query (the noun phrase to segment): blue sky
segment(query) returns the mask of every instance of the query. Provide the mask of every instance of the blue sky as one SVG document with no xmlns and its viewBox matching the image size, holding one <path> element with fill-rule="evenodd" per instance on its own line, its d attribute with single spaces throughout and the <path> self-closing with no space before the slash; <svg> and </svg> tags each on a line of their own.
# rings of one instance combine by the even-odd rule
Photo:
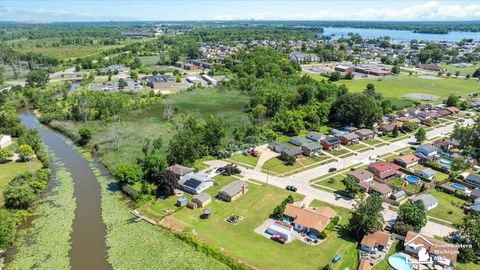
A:
<svg viewBox="0 0 480 270">
<path fill-rule="evenodd" d="M 480 20 L 480 1 L 372 1 L 317 1 L 313 0 L 301 1 L 252 0 L 248 1 L 235 0 L 225 1 L 189 1 L 185 0 L 145 1 L 110 0 L 96 1 L 81 0 L 31 1 L 16 0 L 14 1 L 0 0 L 0 20 L 5 21 L 91 21 L 126 20 L 232 20 L 241 19 L 274 20 Z"/>
</svg>

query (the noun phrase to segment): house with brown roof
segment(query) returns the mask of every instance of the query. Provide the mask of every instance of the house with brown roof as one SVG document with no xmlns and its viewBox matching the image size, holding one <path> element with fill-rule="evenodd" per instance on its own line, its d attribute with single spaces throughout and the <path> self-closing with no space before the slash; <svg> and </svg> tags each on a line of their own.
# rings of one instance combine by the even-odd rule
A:
<svg viewBox="0 0 480 270">
<path fill-rule="evenodd" d="M 374 232 L 367 234 L 363 237 L 361 242 L 360 245 L 360 249 L 365 252 L 370 253 L 376 252 L 377 251 L 382 252 L 386 252 L 388 251 L 387 247 L 389 242 L 390 236 L 389 234 L 383 231 L 378 230 Z"/>
<path fill-rule="evenodd" d="M 361 140 L 369 140 L 374 138 L 375 136 L 375 132 L 369 129 L 359 129 L 354 132 L 359 138 Z"/>
<path fill-rule="evenodd" d="M 458 249 L 450 244 L 421 234 L 418 234 L 412 231 L 408 231 L 404 243 L 404 252 L 412 255 L 418 258 L 422 261 L 428 262 L 429 260 L 433 260 L 435 257 L 435 262 L 441 265 L 446 266 L 452 266 L 457 260 L 458 253 Z"/>
<path fill-rule="evenodd" d="M 359 187 L 365 192 L 372 194 L 376 194 L 384 198 L 386 198 L 390 197 L 393 191 L 394 190 L 387 185 L 382 183 L 375 182 L 369 183 L 371 182 L 361 182 L 360 184 L 359 182 Z"/>
<path fill-rule="evenodd" d="M 237 199 L 245 194 L 248 190 L 248 183 L 242 180 L 238 180 L 231 183 L 224 187 L 218 192 L 217 197 L 219 199 L 229 202 L 231 202 Z"/>
<path fill-rule="evenodd" d="M 284 215 L 293 224 L 296 231 L 308 233 L 312 233 L 320 237 L 320 234 L 337 214 L 332 208 L 328 207 L 319 207 L 315 209 L 294 204 L 287 204 L 285 208 Z"/>
<path fill-rule="evenodd" d="M 178 164 L 176 164 L 169 167 L 168 166 L 168 170 L 169 170 L 179 177 L 181 177 L 187 174 L 195 172 L 193 168 L 186 167 Z"/>
<path fill-rule="evenodd" d="M 377 161 L 379 162 L 374 162 L 369 164 L 368 166 L 368 170 L 373 173 L 376 177 L 382 180 L 384 180 L 397 174 L 400 167 L 397 165 L 393 163 L 389 162 Z"/>
<path fill-rule="evenodd" d="M 451 114 L 456 114 L 460 112 L 460 110 L 456 107 L 450 106 L 452 107 L 447 107 L 444 109 L 448 110 Z"/>
<path fill-rule="evenodd" d="M 360 263 L 357 270 L 371 270 L 372 268 L 371 262 L 370 261 L 366 259 L 362 259 L 360 262 Z"/>
<path fill-rule="evenodd" d="M 377 129 L 381 132 L 385 133 L 389 133 L 393 131 L 395 129 L 396 125 L 392 123 L 388 123 L 390 124 L 385 124 L 379 125 L 381 126 Z"/>
<path fill-rule="evenodd" d="M 369 171 L 364 169 L 356 169 L 356 170 L 348 172 L 347 175 L 347 176 L 352 178 L 356 180 L 357 183 L 364 182 L 372 182 L 373 180 L 374 175 Z"/>
<path fill-rule="evenodd" d="M 394 163 L 395 163 L 405 168 L 409 168 L 419 163 L 419 158 L 413 154 L 408 154 L 406 155 L 400 156 L 394 159 Z"/>
<path fill-rule="evenodd" d="M 359 141 L 359 137 L 354 133 L 345 133 L 338 136 L 342 144 L 346 145 L 357 144 Z"/>
<path fill-rule="evenodd" d="M 452 114 L 452 112 L 448 110 L 444 109 L 442 109 L 438 111 L 438 113 L 440 117 L 444 117 Z"/>
</svg>

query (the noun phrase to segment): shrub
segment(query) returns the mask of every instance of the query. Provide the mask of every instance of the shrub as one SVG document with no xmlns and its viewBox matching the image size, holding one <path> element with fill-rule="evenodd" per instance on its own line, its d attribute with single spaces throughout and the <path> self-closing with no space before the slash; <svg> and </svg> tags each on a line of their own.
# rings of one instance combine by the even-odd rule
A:
<svg viewBox="0 0 480 270">
<path fill-rule="evenodd" d="M 126 184 L 128 185 L 122 185 L 122 191 L 129 197 L 133 200 L 136 201 L 140 198 L 140 196 L 139 192 L 132 187 L 133 186 Z"/>
<path fill-rule="evenodd" d="M 113 175 L 117 180 L 123 184 L 132 184 L 136 182 L 138 182 L 142 180 L 143 174 L 141 167 L 137 164 L 131 163 L 126 163 L 117 166 L 113 174 Z"/>
</svg>

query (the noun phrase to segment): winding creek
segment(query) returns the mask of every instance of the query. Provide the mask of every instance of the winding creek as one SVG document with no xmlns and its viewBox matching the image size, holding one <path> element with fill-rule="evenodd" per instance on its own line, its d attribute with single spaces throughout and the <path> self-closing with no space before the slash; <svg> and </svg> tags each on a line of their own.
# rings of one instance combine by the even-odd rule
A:
<svg viewBox="0 0 480 270">
<path fill-rule="evenodd" d="M 73 231 L 71 235 L 71 248 L 69 256 L 70 258 L 71 269 L 78 270 L 90 269 L 103 270 L 113 269 L 106 260 L 106 246 L 105 242 L 106 228 L 102 220 L 101 201 L 100 186 L 88 162 L 69 145 L 65 140 L 67 140 L 64 136 L 43 126 L 37 119 L 30 109 L 25 108 L 19 111 L 19 116 L 24 124 L 29 128 L 33 128 L 37 129 L 43 141 L 47 146 L 62 163 L 71 174 L 74 184 L 74 195 L 76 203 L 75 217 L 73 223 Z"/>
</svg>

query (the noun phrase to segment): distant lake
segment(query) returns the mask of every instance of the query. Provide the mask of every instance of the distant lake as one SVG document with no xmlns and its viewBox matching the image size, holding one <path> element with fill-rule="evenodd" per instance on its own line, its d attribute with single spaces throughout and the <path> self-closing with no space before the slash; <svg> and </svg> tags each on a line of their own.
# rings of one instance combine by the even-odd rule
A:
<svg viewBox="0 0 480 270">
<path fill-rule="evenodd" d="M 413 39 L 421 40 L 434 41 L 442 41 L 457 42 L 461 40 L 466 38 L 470 38 L 476 40 L 480 40 L 480 32 L 450 32 L 447 34 L 437 34 L 415 33 L 411 31 L 405 30 L 374 29 L 358 28 L 349 28 L 327 27 L 323 27 L 324 31 L 323 35 L 329 36 L 332 34 L 336 34 L 331 38 L 336 39 L 343 37 L 348 37 L 348 33 L 352 32 L 360 34 L 362 38 L 377 38 L 385 36 L 389 36 L 392 40 L 403 41 L 409 41 Z"/>
</svg>

